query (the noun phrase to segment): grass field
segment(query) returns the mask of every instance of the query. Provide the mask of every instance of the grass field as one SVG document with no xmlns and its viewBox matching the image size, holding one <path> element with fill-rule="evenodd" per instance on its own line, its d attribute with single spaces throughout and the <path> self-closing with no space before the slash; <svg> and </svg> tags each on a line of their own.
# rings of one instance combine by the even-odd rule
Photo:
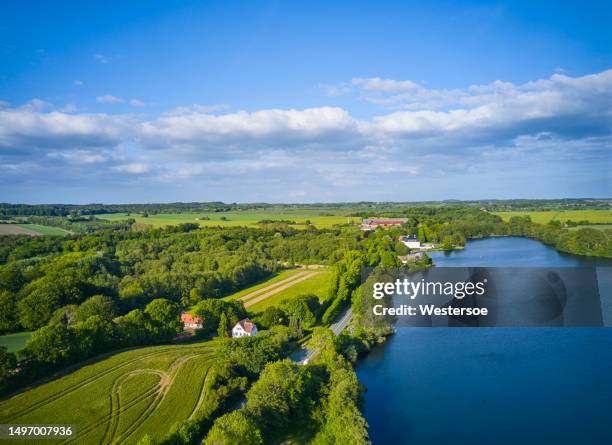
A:
<svg viewBox="0 0 612 445">
<path fill-rule="evenodd" d="M 283 211 L 278 210 L 269 212 L 259 211 L 244 211 L 209 213 L 183 213 L 151 215 L 145 218 L 141 215 L 121 213 L 95 215 L 99 218 L 114 221 L 123 220 L 129 218 L 134 218 L 136 222 L 156 226 L 175 225 L 188 222 L 197 223 L 201 226 L 221 226 L 225 227 L 240 226 L 256 227 L 258 222 L 264 220 L 289 220 L 295 222 L 295 228 L 305 228 L 305 222 L 308 220 L 318 228 L 329 228 L 338 224 L 345 224 L 350 221 L 361 224 L 361 218 L 351 218 L 341 215 L 321 215 L 320 211 L 297 210 L 293 211 L 289 210 Z M 208 220 L 201 218 L 209 218 Z"/>
<path fill-rule="evenodd" d="M 77 432 L 76 437 L 61 443 L 74 443 L 134 444 L 146 433 L 158 439 L 164 436 L 176 421 L 193 417 L 206 399 L 207 377 L 210 367 L 214 363 L 217 344 L 215 340 L 185 345 L 147 347 L 123 352 L 86 366 L 57 379 L 16 395 L 0 403 L 0 423 L 43 424 L 73 424 Z M 19 443 L 33 443 L 26 440 Z"/>
<path fill-rule="evenodd" d="M 508 221 L 512 216 L 530 216 L 533 222 L 541 224 L 545 224 L 553 220 L 558 220 L 562 222 L 569 220 L 578 222 L 586 220 L 591 223 L 602 224 L 612 224 L 612 210 L 569 210 L 567 211 L 530 211 L 524 212 L 520 211 L 502 212 L 494 212 L 494 214 L 501 216 L 504 221 Z"/>
<path fill-rule="evenodd" d="M 16 224 L 23 228 L 31 230 L 40 234 L 41 235 L 64 236 L 70 234 L 70 232 L 61 228 L 55 227 L 46 226 L 35 224 Z"/>
<path fill-rule="evenodd" d="M 70 233 L 70 232 L 60 228 L 46 226 L 35 224 L 0 224 L 0 235 L 17 235 L 21 234 L 33 236 L 45 235 L 58 236 L 64 236 Z"/>
<path fill-rule="evenodd" d="M 286 279 L 300 272 L 300 269 L 290 269 L 288 270 L 284 270 L 270 278 L 248 288 L 242 290 L 236 293 L 224 298 L 225 299 L 237 299 L 246 295 L 267 287 L 278 282 Z"/>
<path fill-rule="evenodd" d="M 612 229 L 612 224 L 598 224 L 596 225 L 582 225 L 574 227 L 570 227 L 567 229 L 572 230 L 576 230 L 584 228 L 589 228 L 601 230 L 608 229 Z"/>
<path fill-rule="evenodd" d="M 31 332 L 21 332 L 19 333 L 8 334 L 0 336 L 0 346 L 5 346 L 9 352 L 16 352 L 24 347 L 26 343 L 31 337 Z"/>
<path fill-rule="evenodd" d="M 301 281 L 266 298 L 248 307 L 248 310 L 253 313 L 261 312 L 271 305 L 277 305 L 283 300 L 306 294 L 313 294 L 318 296 L 320 301 L 324 301 L 328 296 L 331 274 L 330 270 L 324 270 L 313 273 L 308 279 Z"/>
</svg>

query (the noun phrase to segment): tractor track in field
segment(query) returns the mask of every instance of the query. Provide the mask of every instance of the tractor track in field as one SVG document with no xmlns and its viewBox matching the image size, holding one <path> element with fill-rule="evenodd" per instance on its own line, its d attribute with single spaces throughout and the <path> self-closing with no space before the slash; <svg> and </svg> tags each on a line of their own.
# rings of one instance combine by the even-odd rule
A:
<svg viewBox="0 0 612 445">
<path fill-rule="evenodd" d="M 214 350 L 200 353 L 194 353 L 176 358 L 171 364 L 167 371 L 163 371 L 151 369 L 137 369 L 117 377 L 109 390 L 110 408 L 109 412 L 95 421 L 78 430 L 80 438 L 106 423 L 102 444 L 116 444 L 127 440 L 153 412 L 157 409 L 164 399 L 182 365 L 191 359 L 214 354 Z M 157 385 L 136 397 L 122 406 L 120 399 L 121 386 L 132 377 L 146 374 L 152 374 L 160 376 L 160 380 Z M 129 428 L 116 437 L 121 415 L 131 408 L 150 396 L 154 396 L 153 400 L 141 414 L 130 424 Z M 75 442 L 77 438 L 69 438 L 61 443 Z"/>
<path fill-rule="evenodd" d="M 55 393 L 41 400 L 40 402 L 10 414 L 11 415 L 4 420 L 8 421 L 12 421 L 43 407 L 69 394 L 102 378 L 120 369 L 130 365 L 140 360 L 162 354 L 166 353 L 174 348 L 166 348 L 162 350 L 158 350 L 147 354 L 144 354 L 111 367 L 93 376 L 87 378 L 76 384 Z"/>
<path fill-rule="evenodd" d="M 310 272 L 305 270 L 306 271 L 301 271 L 284 279 L 253 291 L 238 298 L 237 299 L 241 301 L 245 301 L 255 297 L 265 292 L 273 290 L 275 288 L 291 282 Z"/>
<path fill-rule="evenodd" d="M 115 436 L 119 423 L 121 412 L 125 411 L 134 404 L 127 403 L 125 407 L 121 407 L 120 392 L 124 383 L 128 381 L 131 377 L 149 374 L 155 375 L 159 377 L 159 381 L 152 390 L 145 392 L 148 396 L 160 392 L 164 379 L 169 379 L 168 373 L 154 370 L 141 369 L 143 370 L 135 370 L 129 373 L 123 375 L 116 379 L 112 387 L 109 395 L 110 401 L 110 406 L 109 419 L 103 438 L 103 443 L 110 443 L 110 439 Z M 144 399 L 143 398 L 137 397 L 139 401 Z"/>
<path fill-rule="evenodd" d="M 202 382 L 202 384 L 199 397 L 193 409 L 188 418 L 190 421 L 196 415 L 198 410 L 202 404 L 204 400 L 204 398 L 206 394 L 206 383 L 209 377 L 210 373 L 210 366 L 206 369 L 206 373 Z"/>
<path fill-rule="evenodd" d="M 281 285 L 268 288 L 264 288 L 263 290 L 272 289 L 262 293 L 260 291 L 258 295 L 251 298 L 244 303 L 245 308 L 256 304 L 280 292 L 301 282 L 309 279 L 320 273 L 315 271 L 307 271 L 294 275 L 292 280 Z"/>
</svg>

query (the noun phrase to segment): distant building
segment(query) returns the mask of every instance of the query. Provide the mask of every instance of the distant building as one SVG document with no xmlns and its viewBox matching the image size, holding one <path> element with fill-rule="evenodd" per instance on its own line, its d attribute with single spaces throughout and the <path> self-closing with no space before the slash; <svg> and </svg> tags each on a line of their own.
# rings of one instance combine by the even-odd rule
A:
<svg viewBox="0 0 612 445">
<path fill-rule="evenodd" d="M 203 317 L 195 317 L 185 312 L 181 312 L 181 321 L 183 325 L 183 330 L 192 329 L 203 329 Z"/>
<path fill-rule="evenodd" d="M 237 338 L 248 336 L 255 336 L 258 331 L 256 326 L 250 319 L 246 318 L 245 319 L 238 321 L 232 330 L 232 337 Z"/>
<path fill-rule="evenodd" d="M 422 247 L 421 243 L 417 236 L 415 235 L 410 235 L 406 236 L 401 236 L 399 241 L 409 248 L 414 249 L 418 249 Z"/>
<path fill-rule="evenodd" d="M 362 224 L 361 229 L 365 231 L 374 230 L 379 227 L 386 228 L 396 226 L 401 226 L 407 222 L 407 218 L 386 218 L 368 219 L 366 218 L 362 220 Z"/>
<path fill-rule="evenodd" d="M 418 261 L 422 259 L 423 255 L 420 251 L 416 253 L 410 254 L 403 256 L 398 256 L 399 260 L 403 263 L 401 264 L 406 264 L 410 261 Z"/>
</svg>

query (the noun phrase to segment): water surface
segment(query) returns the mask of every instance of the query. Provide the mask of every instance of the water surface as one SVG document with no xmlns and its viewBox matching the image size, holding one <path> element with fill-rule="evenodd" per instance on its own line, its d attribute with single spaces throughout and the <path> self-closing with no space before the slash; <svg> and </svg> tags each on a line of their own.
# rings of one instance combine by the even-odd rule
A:
<svg viewBox="0 0 612 445">
<path fill-rule="evenodd" d="M 360 380 L 368 389 L 365 398 L 365 415 L 370 427 L 371 438 L 374 444 L 471 444 L 612 444 L 612 328 L 407 328 L 403 327 L 383 345 L 364 358 L 357 368 Z M 530 266 L 571 267 L 598 266 L 600 290 L 609 293 L 609 261 L 563 254 L 534 240 L 512 237 L 504 237 L 470 241 L 465 250 L 448 253 L 432 252 L 433 261 L 440 266 L 484 266 L 495 267 Z"/>
</svg>

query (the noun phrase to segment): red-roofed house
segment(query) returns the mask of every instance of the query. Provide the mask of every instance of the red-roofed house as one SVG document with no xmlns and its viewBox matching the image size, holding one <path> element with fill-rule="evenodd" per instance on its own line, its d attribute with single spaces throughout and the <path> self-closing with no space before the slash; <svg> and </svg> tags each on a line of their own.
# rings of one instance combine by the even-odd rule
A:
<svg viewBox="0 0 612 445">
<path fill-rule="evenodd" d="M 407 222 L 407 218 L 382 218 L 374 219 L 364 218 L 362 221 L 362 230 L 367 231 L 374 230 L 379 227 L 385 228 L 385 229 L 396 226 L 401 226 Z"/>
<path fill-rule="evenodd" d="M 237 338 L 247 336 L 255 336 L 258 330 L 255 324 L 249 319 L 245 317 L 245 319 L 238 321 L 232 330 L 232 337 Z"/>
<path fill-rule="evenodd" d="M 195 317 L 185 312 L 181 312 L 181 321 L 183 324 L 183 330 L 190 329 L 203 329 L 203 319 L 200 317 Z"/>
</svg>

